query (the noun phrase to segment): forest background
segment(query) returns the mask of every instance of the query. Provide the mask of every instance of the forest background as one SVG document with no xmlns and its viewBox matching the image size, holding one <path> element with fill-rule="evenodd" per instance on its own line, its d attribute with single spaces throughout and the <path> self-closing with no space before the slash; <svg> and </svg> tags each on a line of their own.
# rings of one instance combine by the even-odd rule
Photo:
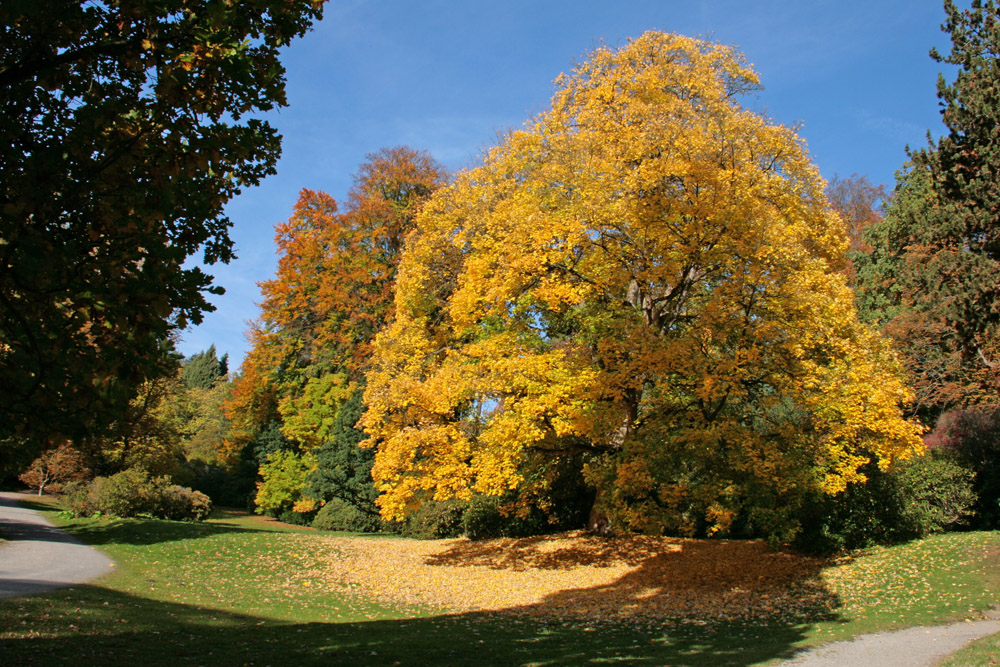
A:
<svg viewBox="0 0 1000 667">
<path fill-rule="evenodd" d="M 177 372 L 150 373 L 114 419 L 93 432 L 48 440 L 61 446 L 35 461 L 22 478 L 61 484 L 98 473 L 97 481 L 69 489 L 78 512 L 104 511 L 109 498 L 146 495 L 202 513 L 206 497 L 169 483 L 179 481 L 227 503 L 253 501 L 258 510 L 289 520 L 342 529 L 401 530 L 425 536 L 527 534 L 584 525 L 701 536 L 765 537 L 815 548 L 839 548 L 975 523 L 992 526 L 998 512 L 987 460 L 995 444 L 996 316 L 992 93 L 996 8 L 989 2 L 984 13 L 965 15 L 946 4 L 956 50 L 935 59 L 960 68 L 957 83 L 939 88 L 949 134 L 902 166 L 894 195 L 862 176 L 832 179 L 824 203 L 823 185 L 792 132 L 763 122 L 754 102 L 747 109 L 733 95 L 757 90 L 757 77 L 734 51 L 707 43 L 650 32 L 617 50 L 599 48 L 558 84 L 552 108 L 521 132 L 504 134 L 479 168 L 453 178 L 429 153 L 399 146 L 371 153 L 355 174 L 353 188 L 339 205 L 322 192 L 303 190 L 290 220 L 277 226 L 277 277 L 261 284 L 263 315 L 251 332 L 252 349 L 231 386 L 227 358 L 212 347 L 183 359 L 168 353 L 156 362 Z M 537 212 L 597 211 L 595 226 L 547 240 L 520 233 L 528 250 L 500 250 L 487 221 L 510 219 L 512 201 L 528 220 Z M 690 135 L 647 130 L 634 137 L 594 120 L 591 104 L 618 109 L 604 87 L 651 104 L 648 118 L 669 118 Z M 658 206 L 676 233 L 684 247 L 636 246 L 632 209 L 620 209 L 619 199 Z M 598 176 L 624 177 L 628 194 L 580 181 L 572 157 L 590 150 Z M 640 83 L 649 75 L 687 92 L 648 98 Z M 921 456 L 920 425 L 936 430 L 931 455 Z M 856 525 L 872 504 L 885 508 L 876 527 Z M 661 159 L 664 147 L 691 163 L 682 169 Z M 493 273 L 499 267 L 523 269 L 527 282 Z M 713 175 L 719 155 L 733 155 L 733 167 Z M 727 219 L 765 226 L 733 233 Z M 633 147 L 601 153 L 611 137 Z M 208 252 L 209 259 L 230 259 L 224 244 Z M 732 317 L 741 313 L 745 330 L 732 337 Z M 658 189 L 678 178 L 681 195 Z M 723 225 L 697 243 L 689 235 Z M 903 365 L 898 366 L 885 341 L 893 341 Z M 713 139 L 713 122 L 731 130 Z M 187 306 L 194 322 L 205 304 Z M 857 290 L 860 321 L 847 287 Z M 745 246 L 758 233 L 767 245 Z"/>
</svg>

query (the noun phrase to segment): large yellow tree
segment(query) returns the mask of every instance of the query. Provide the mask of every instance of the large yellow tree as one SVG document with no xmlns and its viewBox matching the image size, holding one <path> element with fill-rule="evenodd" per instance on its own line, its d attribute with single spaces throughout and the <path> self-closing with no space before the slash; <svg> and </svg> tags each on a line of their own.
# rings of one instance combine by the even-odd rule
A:
<svg viewBox="0 0 1000 667">
<path fill-rule="evenodd" d="M 901 417 L 900 404 L 909 397 L 893 355 L 877 334 L 859 322 L 843 272 L 847 233 L 824 197 L 824 184 L 796 133 L 741 105 L 740 98 L 760 85 L 757 76 L 733 48 L 676 35 L 649 32 L 619 49 L 601 48 L 573 72 L 558 78 L 551 108 L 503 140 L 425 206 L 406 248 L 397 281 L 395 321 L 377 338 L 362 423 L 376 452 L 375 477 L 384 516 L 398 518 L 427 498 L 497 494 L 525 483 L 527 461 L 585 451 L 589 461 L 584 472 L 598 494 L 592 519 L 640 531 L 709 534 L 743 531 L 786 536 L 793 530 L 796 505 L 809 493 L 835 493 L 862 477 L 858 468 L 873 458 L 884 466 L 919 449 L 918 429 Z"/>
</svg>

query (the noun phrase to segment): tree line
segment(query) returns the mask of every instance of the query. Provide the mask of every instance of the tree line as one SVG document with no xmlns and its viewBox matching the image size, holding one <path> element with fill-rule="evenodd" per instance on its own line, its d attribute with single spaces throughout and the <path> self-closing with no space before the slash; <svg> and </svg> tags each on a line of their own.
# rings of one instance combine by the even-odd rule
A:
<svg viewBox="0 0 1000 667">
<path fill-rule="evenodd" d="M 303 190 L 290 219 L 275 228 L 279 259 L 276 277 L 262 284 L 261 316 L 250 331 L 252 348 L 232 382 L 219 382 L 214 427 L 204 459 L 228 470 L 231 493 L 251 497 L 258 510 L 293 521 L 346 530 L 399 530 L 419 535 L 522 535 L 570 528 L 694 536 L 761 537 L 814 549 L 845 548 L 963 525 L 996 526 L 1000 496 L 995 479 L 998 362 L 996 114 L 998 7 L 978 0 L 966 11 L 944 3 L 952 52 L 931 57 L 958 67 L 955 81 L 939 80 L 944 136 L 910 153 L 891 192 L 857 175 L 825 184 L 796 134 L 742 104 L 761 82 L 741 53 L 723 44 L 648 31 L 619 49 L 600 47 L 573 71 L 558 78 L 550 108 L 501 138 L 474 167 L 452 176 L 427 153 L 402 146 L 369 154 L 342 205 L 324 192 Z M 189 440 L 182 448 L 189 461 L 197 448 Z M 203 362 L 188 359 L 180 378 Z"/>
</svg>

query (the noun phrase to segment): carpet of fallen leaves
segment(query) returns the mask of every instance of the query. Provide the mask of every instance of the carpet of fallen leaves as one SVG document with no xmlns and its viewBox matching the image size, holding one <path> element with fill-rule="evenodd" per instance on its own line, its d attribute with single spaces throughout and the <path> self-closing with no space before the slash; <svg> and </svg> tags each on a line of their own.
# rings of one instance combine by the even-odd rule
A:
<svg viewBox="0 0 1000 667">
<path fill-rule="evenodd" d="M 607 539 L 579 531 L 543 537 L 473 541 L 462 539 L 426 541 L 316 536 L 300 563 L 310 565 L 297 570 L 284 585 L 292 590 L 332 587 L 389 604 L 422 606 L 451 612 L 501 612 L 568 619 L 619 620 L 701 619 L 706 622 L 780 616 L 805 620 L 829 610 L 832 603 L 818 576 L 826 561 L 771 549 L 762 542 L 689 540 L 674 538 L 634 537 Z"/>
</svg>

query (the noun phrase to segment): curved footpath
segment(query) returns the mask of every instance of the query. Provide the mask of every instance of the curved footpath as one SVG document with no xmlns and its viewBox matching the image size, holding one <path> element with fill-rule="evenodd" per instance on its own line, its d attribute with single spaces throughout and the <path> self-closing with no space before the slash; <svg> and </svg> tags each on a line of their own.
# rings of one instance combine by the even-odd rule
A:
<svg viewBox="0 0 1000 667">
<path fill-rule="evenodd" d="M 111 571 L 116 564 L 101 552 L 80 542 L 63 531 L 55 527 L 35 511 L 20 507 L 16 500 L 31 498 L 23 494 L 0 492 L 0 533 L 7 541 L 0 543 L 0 598 L 32 594 L 90 581 Z"/>
<path fill-rule="evenodd" d="M 0 598 L 32 594 L 90 581 L 108 573 L 116 564 L 101 552 L 80 542 L 52 525 L 35 511 L 19 507 L 16 500 L 31 498 L 23 494 L 0 492 L 0 532 L 8 541 L 0 544 Z M 806 651 L 780 664 L 789 667 L 914 667 L 933 666 L 944 657 L 974 640 L 1000 631 L 1000 611 L 994 610 L 986 620 L 930 627 L 915 627 L 893 632 L 862 635 L 851 640 L 836 642 Z"/>
<path fill-rule="evenodd" d="M 790 660 L 780 663 L 781 667 L 842 667 L 850 665 L 856 667 L 931 667 L 939 663 L 942 659 L 973 641 L 1000 631 L 1000 613 L 991 611 L 989 620 L 953 623 L 949 625 L 925 627 L 915 627 L 897 631 L 860 635 L 851 640 L 835 642 L 802 653 Z"/>
</svg>

